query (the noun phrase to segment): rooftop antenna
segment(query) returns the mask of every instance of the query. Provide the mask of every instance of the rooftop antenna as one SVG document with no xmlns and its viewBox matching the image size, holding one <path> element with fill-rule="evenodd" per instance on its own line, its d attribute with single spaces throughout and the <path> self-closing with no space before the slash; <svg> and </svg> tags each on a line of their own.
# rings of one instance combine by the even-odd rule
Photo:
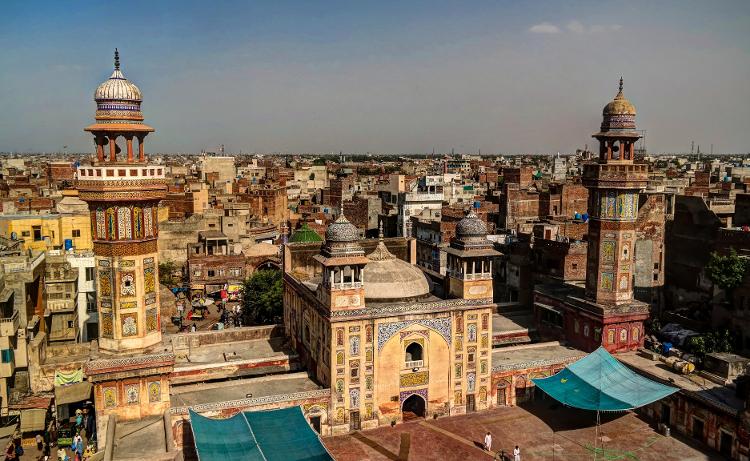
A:
<svg viewBox="0 0 750 461">
<path fill-rule="evenodd" d="M 694 143 L 695 145 L 694 141 L 691 141 L 691 150 L 690 152 L 692 156 L 694 152 Z"/>
<path fill-rule="evenodd" d="M 713 144 L 711 144 L 710 147 L 710 155 L 713 156 Z"/>
</svg>

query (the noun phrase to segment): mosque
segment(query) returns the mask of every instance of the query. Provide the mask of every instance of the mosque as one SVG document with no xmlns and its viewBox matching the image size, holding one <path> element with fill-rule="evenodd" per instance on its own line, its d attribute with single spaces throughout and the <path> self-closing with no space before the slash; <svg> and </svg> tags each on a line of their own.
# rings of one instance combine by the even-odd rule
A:
<svg viewBox="0 0 750 461">
<path fill-rule="evenodd" d="M 590 236 L 587 287 L 577 298 L 556 299 L 547 291 L 537 292 L 538 303 L 562 305 L 553 309 L 574 333 L 558 341 L 492 349 L 495 343 L 518 332 L 493 302 L 493 260 L 500 255 L 487 237 L 487 227 L 472 209 L 456 226 L 456 234 L 446 251 L 447 275 L 427 274 L 416 265 L 416 242 L 410 237 L 363 239 L 342 212 L 326 229 L 324 242 L 291 238 L 282 251 L 284 324 L 162 336 L 157 243 L 159 232 L 157 208 L 166 193 L 167 175 L 163 165 L 149 160 L 145 152 L 145 137 L 155 130 L 144 123 L 141 90 L 124 77 L 117 52 L 113 74 L 95 90 L 96 122 L 84 129 L 95 137 L 95 156 L 78 170 L 77 187 L 90 212 L 96 262 L 97 309 L 101 325 L 98 340 L 86 351 L 60 359 L 51 345 L 44 351 L 39 337 L 29 349 L 38 355 L 31 386 L 39 392 L 50 391 L 53 374 L 81 369 L 93 394 L 100 444 L 115 450 L 137 450 L 146 458 L 161 459 L 191 445 L 190 414 L 225 418 L 246 410 L 300 407 L 308 423 L 323 436 L 393 424 L 414 418 L 441 417 L 519 403 L 532 395 L 534 378 L 550 376 L 603 343 L 615 350 L 631 350 L 643 344 L 642 323 L 648 312 L 633 300 L 629 272 L 632 262 L 632 223 L 643 169 L 633 163 L 634 109 L 620 94 L 605 110 L 599 161 L 585 171 L 586 185 L 598 193 L 589 195 L 594 231 Z M 131 433 L 152 434 L 145 447 L 143 438 L 127 441 Z"/>
</svg>

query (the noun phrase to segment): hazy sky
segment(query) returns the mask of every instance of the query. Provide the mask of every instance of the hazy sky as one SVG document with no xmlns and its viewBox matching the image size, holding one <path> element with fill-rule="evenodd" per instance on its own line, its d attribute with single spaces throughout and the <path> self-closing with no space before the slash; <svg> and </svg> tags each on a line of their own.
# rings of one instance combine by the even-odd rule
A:
<svg viewBox="0 0 750 461">
<path fill-rule="evenodd" d="M 0 13 L 0 151 L 54 151 L 67 144 L 72 151 L 93 151 L 92 137 L 81 129 L 93 121 L 95 87 L 111 74 L 113 48 L 120 48 L 123 73 L 143 90 L 145 121 L 157 129 L 145 142 L 148 152 L 194 152 L 224 144 L 230 152 L 427 152 L 432 151 L 531 153 L 569 152 L 588 143 L 601 122 L 601 109 L 616 93 L 619 76 L 625 79 L 625 95 L 638 107 L 637 126 L 646 130 L 650 152 L 689 151 L 691 139 L 707 151 L 713 142 L 716 152 L 750 152 L 750 1 L 470 1 L 227 1 L 2 1 Z"/>
</svg>

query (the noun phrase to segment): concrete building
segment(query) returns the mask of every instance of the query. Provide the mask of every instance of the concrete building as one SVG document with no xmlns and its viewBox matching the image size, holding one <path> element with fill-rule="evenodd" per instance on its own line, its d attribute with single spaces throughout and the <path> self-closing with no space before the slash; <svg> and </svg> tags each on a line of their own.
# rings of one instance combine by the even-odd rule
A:
<svg viewBox="0 0 750 461">
<path fill-rule="evenodd" d="M 80 328 L 78 316 L 78 270 L 73 268 L 63 255 L 47 256 L 44 282 L 46 307 L 44 313 L 47 334 L 49 342 L 80 342 Z"/>
</svg>

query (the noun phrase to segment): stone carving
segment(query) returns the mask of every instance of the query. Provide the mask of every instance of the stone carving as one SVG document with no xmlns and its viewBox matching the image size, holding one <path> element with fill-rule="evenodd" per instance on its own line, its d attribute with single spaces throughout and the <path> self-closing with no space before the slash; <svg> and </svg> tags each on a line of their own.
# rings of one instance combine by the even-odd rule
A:
<svg viewBox="0 0 750 461">
<path fill-rule="evenodd" d="M 344 355 L 343 351 L 338 351 L 336 354 L 336 365 L 343 366 L 344 364 Z"/>
<path fill-rule="evenodd" d="M 158 381 L 148 383 L 149 402 L 159 402 L 161 399 L 161 383 Z"/>
<path fill-rule="evenodd" d="M 359 407 L 360 399 L 360 392 L 359 388 L 353 388 L 355 389 L 350 389 L 349 393 L 350 399 L 350 408 L 355 409 Z"/>
<path fill-rule="evenodd" d="M 158 328 L 158 317 L 156 308 L 151 308 L 146 311 L 146 326 L 147 332 L 156 331 Z"/>
<path fill-rule="evenodd" d="M 133 336 L 137 336 L 138 330 L 137 313 L 129 313 L 121 315 L 122 323 L 122 337 Z"/>
<path fill-rule="evenodd" d="M 132 231 L 131 212 L 130 208 L 126 207 L 118 207 L 117 210 L 118 234 L 119 239 L 132 239 Z"/>
<path fill-rule="evenodd" d="M 484 306 L 490 306 L 494 304 L 492 298 L 483 298 L 479 299 L 456 299 L 426 302 L 406 303 L 390 303 L 385 305 L 375 306 L 371 306 L 359 309 L 352 309 L 335 311 L 330 313 L 331 318 L 346 318 L 368 316 L 385 316 L 405 313 L 414 314 L 423 312 L 431 314 L 448 311 L 463 307 Z"/>
<path fill-rule="evenodd" d="M 120 308 L 123 309 L 133 309 L 137 308 L 137 303 L 134 301 L 129 301 L 127 302 L 121 302 L 120 304 Z"/>
<path fill-rule="evenodd" d="M 139 384 L 131 384 L 126 386 L 125 385 L 126 404 L 139 404 Z"/>
<path fill-rule="evenodd" d="M 319 389 L 317 390 L 307 391 L 285 394 L 279 394 L 255 398 L 242 399 L 196 405 L 188 407 L 175 407 L 170 408 L 170 414 L 188 414 L 188 408 L 190 408 L 199 413 L 204 412 L 248 407 L 271 404 L 281 402 L 290 402 L 311 399 L 326 399 L 331 397 L 331 389 Z"/>
<path fill-rule="evenodd" d="M 397 332 L 402 329 L 414 324 L 418 324 L 429 328 L 435 331 L 443 337 L 450 347 L 451 341 L 451 317 L 444 317 L 442 318 L 410 320 L 382 324 L 378 325 L 378 351 L 382 350 L 386 342 Z"/>
<path fill-rule="evenodd" d="M 476 377 L 475 373 L 471 372 L 467 374 L 467 392 L 474 392 Z"/>
<path fill-rule="evenodd" d="M 108 313 L 102 312 L 101 315 L 102 333 L 102 337 L 109 338 L 113 338 L 113 313 Z"/>
<path fill-rule="evenodd" d="M 120 277 L 120 294 L 123 296 L 135 296 L 136 292 L 135 287 L 135 280 L 134 273 L 130 272 L 121 272 Z"/>
<path fill-rule="evenodd" d="M 145 267 L 144 270 L 144 290 L 146 294 L 155 292 L 155 271 L 153 267 Z"/>
<path fill-rule="evenodd" d="M 360 337 L 358 336 L 352 336 L 349 338 L 350 346 L 350 355 L 355 356 L 359 355 L 360 345 Z"/>
<path fill-rule="evenodd" d="M 99 293 L 100 297 L 110 297 L 112 294 L 112 286 L 111 275 L 110 270 L 99 270 Z"/>
<path fill-rule="evenodd" d="M 399 400 L 401 404 L 412 395 L 418 395 L 422 397 L 427 403 L 428 399 L 428 391 L 425 387 L 424 389 L 418 389 L 402 391 L 399 394 Z"/>
<path fill-rule="evenodd" d="M 105 387 L 102 391 L 103 395 L 104 407 L 108 408 L 117 407 L 117 391 L 116 387 Z"/>
<path fill-rule="evenodd" d="M 469 324 L 467 329 L 467 333 L 468 341 L 471 342 L 476 342 L 477 328 L 476 324 Z"/>
<path fill-rule="evenodd" d="M 424 371 L 425 372 L 420 372 L 404 374 L 400 376 L 400 387 L 410 387 L 424 385 L 428 384 L 428 372 Z"/>
</svg>

